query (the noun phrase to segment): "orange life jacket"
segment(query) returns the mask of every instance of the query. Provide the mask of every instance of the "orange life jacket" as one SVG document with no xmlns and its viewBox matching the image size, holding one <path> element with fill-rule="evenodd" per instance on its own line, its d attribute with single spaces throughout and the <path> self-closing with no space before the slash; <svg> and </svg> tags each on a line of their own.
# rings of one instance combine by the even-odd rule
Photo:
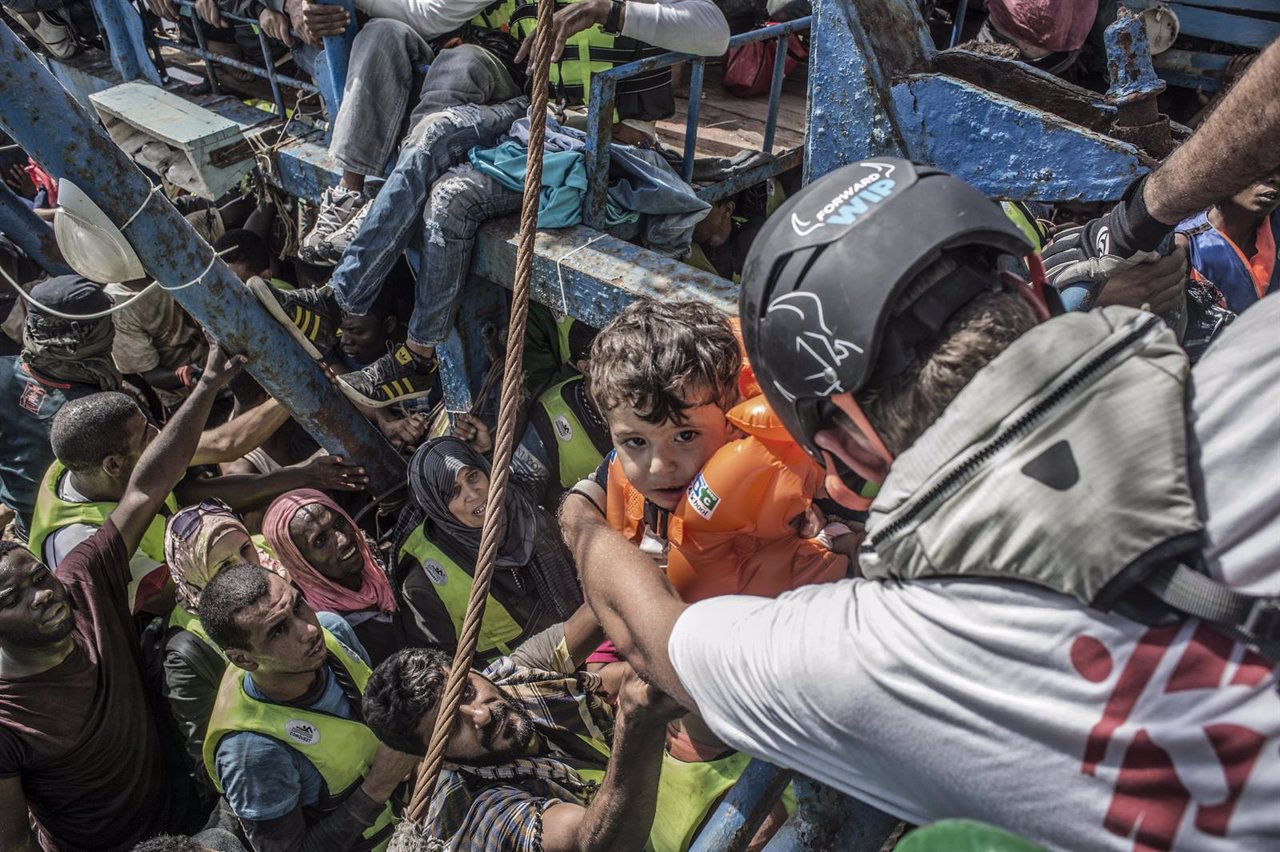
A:
<svg viewBox="0 0 1280 852">
<path fill-rule="evenodd" d="M 739 387 L 757 394 L 729 411 L 726 418 L 746 436 L 727 443 L 710 458 L 668 519 L 668 577 L 687 603 L 724 594 L 747 594 L 773 597 L 802 585 L 834 581 L 846 577 L 848 559 L 830 551 L 819 540 L 802 538 L 792 522 L 809 507 L 822 482 L 823 472 L 796 443 L 760 394 L 749 371 L 744 368 Z M 644 496 L 628 481 L 615 453 L 610 463 L 606 514 L 610 524 L 635 542 L 643 535 Z"/>
</svg>

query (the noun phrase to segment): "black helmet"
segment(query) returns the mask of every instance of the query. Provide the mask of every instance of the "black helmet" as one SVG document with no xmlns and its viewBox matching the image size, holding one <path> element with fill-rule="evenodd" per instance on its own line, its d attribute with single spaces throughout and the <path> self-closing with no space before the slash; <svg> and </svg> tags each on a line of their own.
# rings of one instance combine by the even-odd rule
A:
<svg viewBox="0 0 1280 852">
<path fill-rule="evenodd" d="M 874 158 L 840 168 L 803 188 L 768 220 L 753 243 L 741 278 L 740 317 L 747 356 L 767 399 L 794 438 L 822 463 L 823 456 L 812 440 L 829 416 L 828 397 L 861 389 L 872 376 L 895 376 L 911 363 L 917 347 L 932 337 L 959 308 L 983 291 L 1001 286 L 995 263 L 1000 254 L 1027 255 L 1033 247 L 999 207 L 968 184 L 934 168 L 892 158 Z M 954 271 L 931 284 L 927 277 L 908 287 L 945 253 L 958 261 Z"/>
</svg>

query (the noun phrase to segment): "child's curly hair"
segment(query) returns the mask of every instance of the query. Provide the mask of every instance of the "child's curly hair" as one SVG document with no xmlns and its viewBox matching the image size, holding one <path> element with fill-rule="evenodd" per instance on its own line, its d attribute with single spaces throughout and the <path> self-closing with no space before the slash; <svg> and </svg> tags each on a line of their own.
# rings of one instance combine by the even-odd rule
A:
<svg viewBox="0 0 1280 852">
<path fill-rule="evenodd" d="M 706 303 L 691 300 L 662 302 L 644 298 L 631 304 L 603 328 L 592 345 L 588 371 L 591 393 L 598 408 L 605 413 L 623 404 L 632 407 L 642 421 L 658 424 L 669 420 L 682 424 L 686 409 L 712 403 L 726 411 L 737 402 L 741 354 L 737 340 L 724 316 Z"/>
</svg>

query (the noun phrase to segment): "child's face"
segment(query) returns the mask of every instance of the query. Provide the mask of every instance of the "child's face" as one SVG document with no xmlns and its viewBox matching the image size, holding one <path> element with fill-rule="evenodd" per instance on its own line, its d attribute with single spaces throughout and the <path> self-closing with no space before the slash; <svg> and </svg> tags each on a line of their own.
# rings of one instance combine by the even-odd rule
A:
<svg viewBox="0 0 1280 852">
<path fill-rule="evenodd" d="M 387 334 L 382 320 L 373 315 L 361 316 L 345 315 L 341 324 L 342 333 L 338 343 L 344 354 L 359 364 L 370 364 L 386 353 Z"/>
<path fill-rule="evenodd" d="M 1268 215 L 1280 205 L 1280 170 L 1268 176 L 1261 181 L 1248 187 L 1230 200 L 1234 203 L 1248 212 L 1257 215 Z"/>
<path fill-rule="evenodd" d="M 667 510 L 673 510 L 684 495 L 687 488 L 713 454 L 733 436 L 733 430 L 721 408 L 713 403 L 685 409 L 685 422 L 679 423 L 669 420 L 656 424 L 646 422 L 628 405 L 618 406 L 606 412 L 612 439 L 624 472 L 630 481 L 648 500 Z"/>
</svg>

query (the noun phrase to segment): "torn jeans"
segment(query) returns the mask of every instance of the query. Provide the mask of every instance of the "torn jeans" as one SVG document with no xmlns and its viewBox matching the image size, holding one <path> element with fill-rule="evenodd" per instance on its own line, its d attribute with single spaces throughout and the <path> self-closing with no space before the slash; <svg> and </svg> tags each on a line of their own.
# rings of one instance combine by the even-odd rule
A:
<svg viewBox="0 0 1280 852">
<path fill-rule="evenodd" d="M 343 312 L 364 316 L 372 309 L 389 271 L 407 248 L 423 249 L 428 199 L 437 180 L 455 166 L 466 162 L 469 150 L 474 146 L 492 147 L 516 119 L 527 112 L 528 100 L 520 97 L 495 106 L 455 106 L 426 117 L 415 125 L 404 142 L 395 166 L 377 196 L 372 200 L 364 223 L 342 255 L 330 283 Z M 419 276 L 414 312 L 409 325 L 409 338 L 415 342 L 438 343 L 427 338 L 426 315 L 438 306 Z"/>
</svg>

